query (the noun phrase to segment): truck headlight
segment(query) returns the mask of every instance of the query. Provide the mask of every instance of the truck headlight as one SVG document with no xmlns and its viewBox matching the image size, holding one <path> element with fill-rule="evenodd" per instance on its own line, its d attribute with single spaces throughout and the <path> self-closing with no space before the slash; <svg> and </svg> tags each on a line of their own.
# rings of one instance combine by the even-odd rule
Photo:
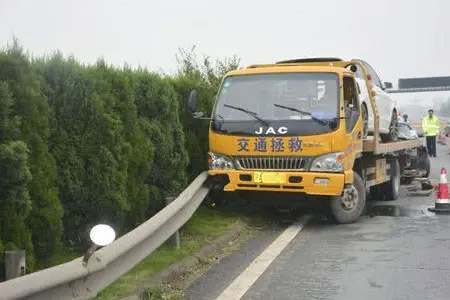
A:
<svg viewBox="0 0 450 300">
<path fill-rule="evenodd" d="M 344 154 L 343 152 L 339 152 L 337 153 L 333 153 L 320 156 L 314 159 L 311 166 L 310 171 L 321 172 L 343 172 L 344 170 L 343 164 L 344 160 Z"/>
<path fill-rule="evenodd" d="M 234 169 L 234 165 L 232 160 L 230 157 L 223 155 L 210 152 L 207 154 L 209 155 L 208 160 L 209 165 L 209 169 L 214 169 L 223 170 Z"/>
</svg>

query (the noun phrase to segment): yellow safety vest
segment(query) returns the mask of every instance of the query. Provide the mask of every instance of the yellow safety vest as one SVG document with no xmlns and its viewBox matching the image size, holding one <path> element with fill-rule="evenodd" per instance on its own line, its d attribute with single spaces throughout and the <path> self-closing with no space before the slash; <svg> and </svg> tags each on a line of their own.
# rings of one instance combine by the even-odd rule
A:
<svg viewBox="0 0 450 300">
<path fill-rule="evenodd" d="M 439 134 L 440 124 L 440 123 L 437 117 L 435 116 L 433 116 L 430 120 L 429 116 L 427 116 L 423 119 L 422 123 L 422 127 L 426 134 L 426 136 L 436 136 Z"/>
</svg>

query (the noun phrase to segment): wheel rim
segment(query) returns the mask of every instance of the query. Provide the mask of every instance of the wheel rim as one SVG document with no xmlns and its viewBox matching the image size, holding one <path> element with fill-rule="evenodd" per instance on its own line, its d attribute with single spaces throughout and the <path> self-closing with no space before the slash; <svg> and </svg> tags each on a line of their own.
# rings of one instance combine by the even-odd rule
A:
<svg viewBox="0 0 450 300">
<path fill-rule="evenodd" d="M 345 188 L 344 189 L 343 194 L 340 199 L 341 205 L 342 208 L 346 211 L 350 211 L 355 209 L 356 208 L 359 201 L 359 197 L 358 192 L 354 185 L 352 185 Z"/>
<path fill-rule="evenodd" d="M 393 113 L 390 129 L 390 135 L 392 140 L 397 140 L 398 136 L 397 123 L 397 118 L 395 113 Z"/>
<path fill-rule="evenodd" d="M 398 168 L 397 171 L 395 175 L 395 177 L 393 181 L 393 187 L 396 194 L 399 190 L 400 182 L 400 177 L 398 173 Z"/>
</svg>

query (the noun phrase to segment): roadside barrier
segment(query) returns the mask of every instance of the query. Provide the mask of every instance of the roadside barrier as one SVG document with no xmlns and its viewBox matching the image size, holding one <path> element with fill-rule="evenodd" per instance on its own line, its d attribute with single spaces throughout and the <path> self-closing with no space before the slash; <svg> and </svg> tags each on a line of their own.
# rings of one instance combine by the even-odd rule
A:
<svg viewBox="0 0 450 300">
<path fill-rule="evenodd" d="M 43 300 L 56 299 L 60 300 L 69 299 L 91 299 L 108 286 L 122 276 L 155 250 L 187 222 L 207 195 L 210 189 L 208 182 L 208 173 L 205 171 L 198 176 L 176 199 L 147 221 L 110 244 L 94 252 L 85 264 L 82 257 L 60 265 L 0 283 L 0 300 L 24 299 Z"/>
</svg>

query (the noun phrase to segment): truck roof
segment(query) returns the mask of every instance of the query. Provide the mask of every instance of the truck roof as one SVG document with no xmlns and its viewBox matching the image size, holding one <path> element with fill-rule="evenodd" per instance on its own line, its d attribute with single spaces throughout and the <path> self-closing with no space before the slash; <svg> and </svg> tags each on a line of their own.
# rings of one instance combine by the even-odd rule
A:
<svg viewBox="0 0 450 300">
<path fill-rule="evenodd" d="M 325 65 L 314 65 L 292 64 L 268 64 L 266 65 L 254 65 L 250 66 L 245 69 L 237 70 L 232 71 L 227 73 L 227 76 L 238 75 L 258 74 L 275 73 L 303 72 L 319 72 L 345 74 L 350 75 L 354 73 L 346 69 L 341 66 Z"/>
<path fill-rule="evenodd" d="M 248 66 L 247 68 L 254 68 L 280 66 L 280 65 L 287 66 L 330 66 L 337 67 L 346 68 L 351 65 L 361 65 L 362 60 L 356 60 L 358 59 L 350 60 L 343 60 L 339 58 L 325 57 L 320 57 L 316 58 L 306 58 L 286 60 L 280 61 L 273 64 L 256 64 Z"/>
<path fill-rule="evenodd" d="M 332 62 L 341 61 L 343 60 L 339 58 L 323 57 L 318 57 L 316 58 L 309 58 L 293 59 L 276 62 L 276 64 L 295 63 L 302 63 L 321 62 Z"/>
</svg>

